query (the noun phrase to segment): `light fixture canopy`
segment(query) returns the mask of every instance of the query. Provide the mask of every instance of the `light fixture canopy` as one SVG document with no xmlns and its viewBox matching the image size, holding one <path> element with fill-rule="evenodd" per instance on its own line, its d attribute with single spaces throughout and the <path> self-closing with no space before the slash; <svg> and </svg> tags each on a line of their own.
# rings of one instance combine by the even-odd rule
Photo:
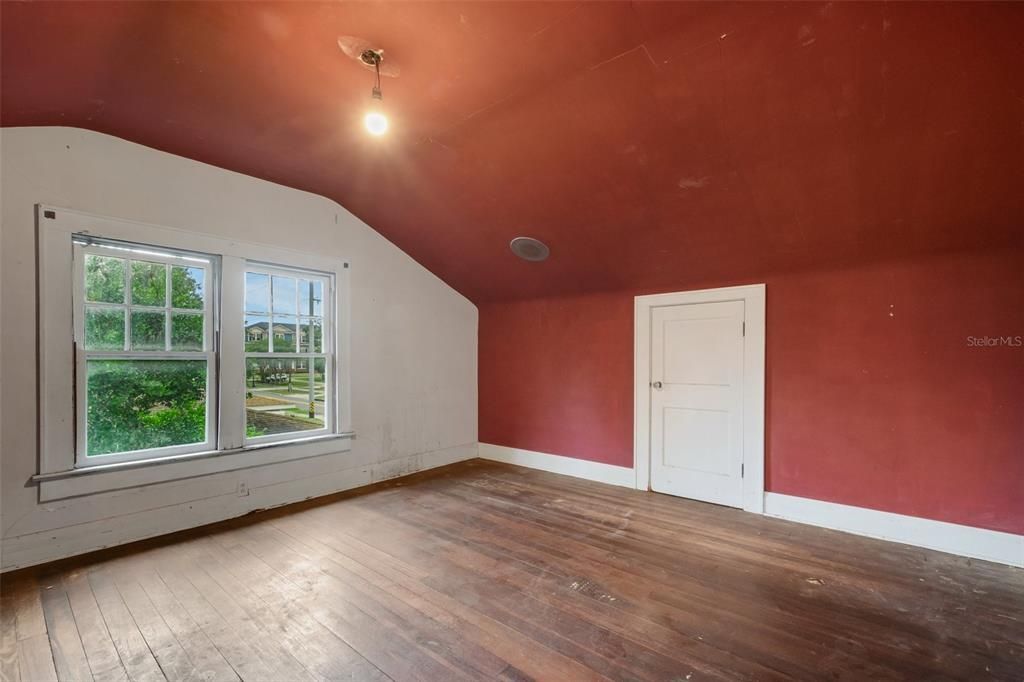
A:
<svg viewBox="0 0 1024 682">
<path fill-rule="evenodd" d="M 526 261 L 535 262 L 545 261 L 550 256 L 550 250 L 547 245 L 535 238 L 531 237 L 519 236 L 510 241 L 510 248 L 514 254 Z"/>
</svg>

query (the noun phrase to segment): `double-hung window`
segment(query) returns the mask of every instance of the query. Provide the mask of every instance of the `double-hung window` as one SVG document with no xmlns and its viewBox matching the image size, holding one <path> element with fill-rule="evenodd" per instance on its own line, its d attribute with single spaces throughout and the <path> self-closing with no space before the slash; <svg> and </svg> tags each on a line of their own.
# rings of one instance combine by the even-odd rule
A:
<svg viewBox="0 0 1024 682">
<path fill-rule="evenodd" d="M 40 482 L 45 483 L 42 499 L 107 489 L 94 477 L 88 485 L 70 484 L 77 474 L 110 472 L 119 482 L 158 481 L 347 450 L 348 445 L 331 441 L 350 436 L 347 347 L 343 324 L 347 317 L 347 263 L 326 257 L 39 206 L 40 306 Z M 122 476 L 136 462 L 174 462 L 161 472 Z M 195 455 L 207 460 L 194 466 L 188 463 Z"/>
<path fill-rule="evenodd" d="M 78 237 L 74 238 L 74 340 L 76 348 L 77 424 L 76 461 L 78 465 L 160 457 L 216 449 L 216 414 L 211 396 L 215 395 L 216 378 L 214 301 L 216 294 L 215 258 L 209 256 Z"/>
<path fill-rule="evenodd" d="M 317 273 L 248 264 L 245 271 L 244 330 L 246 400 L 246 442 L 264 442 L 294 438 L 296 433 L 311 435 L 324 432 L 328 428 L 331 411 L 332 368 L 331 357 L 324 349 L 331 346 L 331 329 L 325 297 L 330 295 L 330 279 Z"/>
</svg>

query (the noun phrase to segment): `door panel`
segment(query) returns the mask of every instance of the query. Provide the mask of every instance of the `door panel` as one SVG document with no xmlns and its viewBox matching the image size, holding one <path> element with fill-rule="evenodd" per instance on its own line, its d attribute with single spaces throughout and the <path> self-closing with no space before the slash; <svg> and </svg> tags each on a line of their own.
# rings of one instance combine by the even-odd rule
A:
<svg viewBox="0 0 1024 682">
<path fill-rule="evenodd" d="M 674 407 L 665 407 L 664 412 L 664 442 L 669 444 L 678 443 L 685 443 L 686 447 L 663 447 L 663 464 L 670 467 L 720 475 L 729 475 L 728 460 L 718 456 L 720 443 L 729 443 L 730 437 L 729 412 L 722 410 L 710 410 Z"/>
<path fill-rule="evenodd" d="M 652 312 L 651 441 L 651 488 L 656 491 L 732 506 L 742 506 L 742 425 L 743 335 L 744 301 L 731 301 L 654 308 Z"/>
<path fill-rule="evenodd" d="M 695 318 L 697 319 L 666 320 L 664 324 L 664 369 L 662 381 L 678 384 L 728 385 L 731 379 L 729 372 L 731 368 L 730 355 L 732 349 L 720 343 L 720 339 L 728 335 L 733 320 L 726 318 Z"/>
</svg>

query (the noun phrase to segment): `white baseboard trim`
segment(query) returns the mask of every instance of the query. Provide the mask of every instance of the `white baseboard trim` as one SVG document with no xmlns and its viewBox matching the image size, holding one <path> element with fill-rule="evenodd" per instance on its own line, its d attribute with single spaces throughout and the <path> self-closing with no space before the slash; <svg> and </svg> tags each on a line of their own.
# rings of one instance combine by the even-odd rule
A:
<svg viewBox="0 0 1024 682">
<path fill-rule="evenodd" d="M 1024 536 L 863 508 L 775 493 L 765 493 L 765 515 L 856 534 L 1024 568 Z"/>
<path fill-rule="evenodd" d="M 622 486 L 631 488 L 635 487 L 635 469 L 569 457 L 483 443 L 479 443 L 479 458 L 507 463 L 614 485 Z"/>
</svg>

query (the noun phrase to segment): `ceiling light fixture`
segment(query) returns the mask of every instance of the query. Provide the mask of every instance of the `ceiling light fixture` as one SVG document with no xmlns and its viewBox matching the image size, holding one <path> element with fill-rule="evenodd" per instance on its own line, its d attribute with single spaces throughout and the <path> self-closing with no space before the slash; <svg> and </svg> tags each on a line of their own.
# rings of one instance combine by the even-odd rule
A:
<svg viewBox="0 0 1024 682">
<path fill-rule="evenodd" d="M 388 119 L 380 109 L 382 100 L 380 65 L 383 58 L 383 52 L 371 49 L 365 49 L 360 57 L 363 62 L 374 67 L 375 71 L 375 82 L 371 95 L 375 103 L 370 111 L 364 116 L 364 124 L 368 132 L 375 136 L 380 136 L 388 131 Z"/>
<path fill-rule="evenodd" d="M 538 262 L 546 260 L 550 253 L 548 246 L 542 242 L 532 237 L 516 237 L 510 243 L 510 248 L 515 255 L 527 261 L 534 262 Z"/>
</svg>

